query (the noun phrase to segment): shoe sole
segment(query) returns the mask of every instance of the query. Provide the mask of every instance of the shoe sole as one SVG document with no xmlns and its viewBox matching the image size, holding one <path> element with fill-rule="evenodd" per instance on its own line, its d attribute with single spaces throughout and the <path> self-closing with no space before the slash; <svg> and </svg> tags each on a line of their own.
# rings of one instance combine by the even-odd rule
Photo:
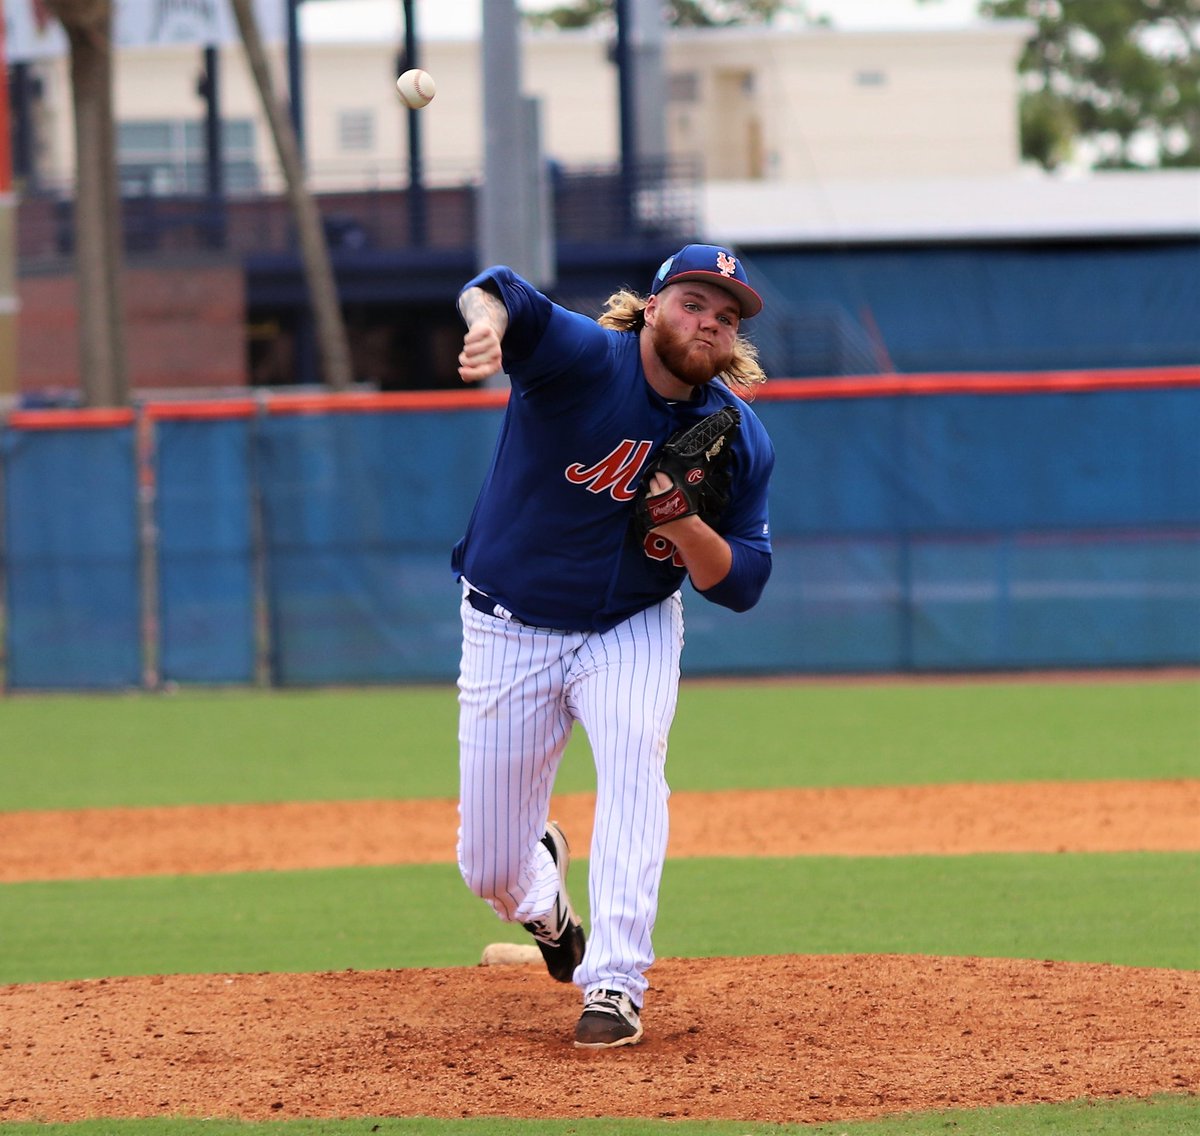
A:
<svg viewBox="0 0 1200 1136">
<path fill-rule="evenodd" d="M 563 890 L 565 891 L 566 877 L 570 861 L 570 852 L 569 843 L 561 826 L 556 821 L 550 820 L 545 827 L 547 832 L 552 830 L 556 837 L 555 844 L 561 853 L 561 860 L 556 860 L 556 867 L 559 872 Z"/>
<path fill-rule="evenodd" d="M 564 937 L 577 935 L 582 938 L 582 925 L 574 909 L 566 884 L 566 877 L 570 862 L 569 844 L 562 828 L 556 821 L 548 821 L 545 834 L 552 835 L 554 847 L 552 855 L 560 881 L 560 895 L 567 913 L 568 929 Z M 567 983 L 572 982 L 574 971 L 582 959 L 582 950 L 579 959 L 571 967 L 570 973 L 556 974 L 549 959 L 545 957 L 544 945 L 538 942 L 539 948 L 542 952 L 551 978 L 558 982 Z M 542 843 L 546 843 L 544 837 Z"/>
<path fill-rule="evenodd" d="M 574 1041 L 574 1047 L 581 1049 L 607 1049 L 636 1044 L 642 1039 L 644 1031 L 640 1027 L 636 1033 L 610 1042 L 588 1042 Z"/>
<path fill-rule="evenodd" d="M 564 900 L 569 922 L 573 924 L 579 922 L 569 895 L 566 880 L 570 862 L 570 853 L 569 844 L 564 832 L 558 823 L 550 820 L 547 825 L 547 831 L 553 830 L 557 838 L 555 843 L 561 855 L 561 859 L 556 859 L 556 866 L 560 879 L 560 893 Z"/>
</svg>

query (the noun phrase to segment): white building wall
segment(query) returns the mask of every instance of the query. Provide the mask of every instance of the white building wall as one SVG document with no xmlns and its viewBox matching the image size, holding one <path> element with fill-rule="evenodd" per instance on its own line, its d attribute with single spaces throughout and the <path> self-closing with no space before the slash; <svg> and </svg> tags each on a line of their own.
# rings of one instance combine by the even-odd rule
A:
<svg viewBox="0 0 1200 1136">
<path fill-rule="evenodd" d="M 42 93 L 34 106 L 35 160 L 41 178 L 55 185 L 68 183 L 73 173 L 73 112 L 67 62 L 64 57 L 37 61 L 37 77 L 41 83 Z"/>
<path fill-rule="evenodd" d="M 1023 24 L 981 24 L 954 31 L 867 33 L 815 29 L 787 32 L 741 29 L 671 32 L 666 39 L 666 66 L 677 92 L 691 88 L 696 99 L 667 103 L 667 144 L 674 156 L 699 157 L 706 177 L 790 182 L 852 178 L 941 177 L 1002 174 L 1019 168 L 1016 59 L 1028 28 Z M 407 168 L 407 112 L 392 93 L 398 44 L 306 44 L 303 61 L 306 152 L 314 189 L 403 184 Z M 590 31 L 526 37 L 523 60 L 524 90 L 541 101 L 543 142 L 546 155 L 568 165 L 615 163 L 619 155 L 618 89 L 608 37 Z M 477 41 L 431 40 L 422 45 L 422 63 L 438 80 L 438 97 L 421 115 L 426 178 L 433 184 L 477 176 L 482 164 L 482 61 Z M 202 50 L 191 46 L 122 50 L 116 66 L 115 102 L 119 119 L 203 119 L 204 106 L 196 91 Z M 39 64 L 46 92 L 40 173 L 48 183 L 70 184 L 73 167 L 70 97 L 64 60 Z M 239 45 L 222 51 L 222 113 L 227 118 L 255 118 L 259 162 L 268 186 L 279 185 L 272 142 Z M 370 116 L 371 146 L 347 150 L 339 124 L 345 114 Z M 286 64 L 280 49 L 273 60 L 278 92 L 286 98 Z"/>
<path fill-rule="evenodd" d="M 975 175 L 1009 173 L 1019 166 L 1017 63 L 1022 38 L 1010 34 L 944 33 L 883 35 L 862 34 L 830 38 L 826 43 L 811 38 L 793 66 L 783 70 L 788 112 L 778 117 L 783 129 L 778 150 L 778 175 L 782 180 Z"/>
</svg>

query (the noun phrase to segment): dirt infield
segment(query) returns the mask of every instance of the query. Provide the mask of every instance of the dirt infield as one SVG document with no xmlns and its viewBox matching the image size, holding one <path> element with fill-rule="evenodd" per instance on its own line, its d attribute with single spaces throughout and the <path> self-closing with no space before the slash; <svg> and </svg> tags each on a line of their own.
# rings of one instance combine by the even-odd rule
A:
<svg viewBox="0 0 1200 1136">
<path fill-rule="evenodd" d="M 1200 779 L 1164 781 L 977 784 L 875 788 L 782 789 L 672 795 L 669 856 L 946 855 L 986 852 L 1084 852 L 1200 850 Z M 0 813 L 0 882 L 59 879 L 452 862 L 455 856 L 456 804 L 450 800 L 375 801 Z M 589 794 L 556 795 L 551 809 L 571 837 L 576 853 L 587 855 L 595 797 Z"/>
<path fill-rule="evenodd" d="M 371 1115 L 730 1118 L 750 1121 L 815 1122 L 935 1108 L 1200 1091 L 1200 972 L 1051 962 L 894 956 L 774 957 L 660 960 L 650 972 L 646 1041 L 634 1049 L 596 1055 L 577 1052 L 568 1044 L 579 997 L 534 966 L 286 975 L 222 975 L 103 979 L 0 987 L 0 1121 L 178 1114 L 253 1118 Z M 956 854 L 977 851 L 1197 850 L 1200 846 L 1200 780 L 677 794 L 672 803 L 671 855 Z M 0 881 L 441 861 L 453 859 L 454 803 L 432 801 L 0 814 Z M 582 795 L 557 798 L 555 811 L 580 849 L 587 847 L 591 799 Z"/>
</svg>

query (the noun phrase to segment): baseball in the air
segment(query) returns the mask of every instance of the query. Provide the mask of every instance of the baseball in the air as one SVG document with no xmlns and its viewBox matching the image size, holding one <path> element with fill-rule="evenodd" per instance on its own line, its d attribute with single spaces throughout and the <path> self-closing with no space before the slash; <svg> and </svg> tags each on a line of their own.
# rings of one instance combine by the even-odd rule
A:
<svg viewBox="0 0 1200 1136">
<path fill-rule="evenodd" d="M 432 76 L 422 69 L 409 69 L 399 76 L 396 81 L 396 87 L 399 98 L 408 107 L 415 110 L 425 107 L 436 95 L 436 85 Z"/>
</svg>

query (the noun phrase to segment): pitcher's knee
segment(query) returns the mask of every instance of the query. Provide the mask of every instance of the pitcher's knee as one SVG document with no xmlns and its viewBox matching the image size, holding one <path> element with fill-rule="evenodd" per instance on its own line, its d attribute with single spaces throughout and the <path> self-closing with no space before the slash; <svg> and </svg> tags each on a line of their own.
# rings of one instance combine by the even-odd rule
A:
<svg viewBox="0 0 1200 1136">
<path fill-rule="evenodd" d="M 496 865 L 470 862 L 460 857 L 459 870 L 465 884 L 472 894 L 488 903 L 502 920 L 515 921 L 520 898 L 515 894 L 516 881 L 510 881 L 498 870 Z"/>
</svg>

